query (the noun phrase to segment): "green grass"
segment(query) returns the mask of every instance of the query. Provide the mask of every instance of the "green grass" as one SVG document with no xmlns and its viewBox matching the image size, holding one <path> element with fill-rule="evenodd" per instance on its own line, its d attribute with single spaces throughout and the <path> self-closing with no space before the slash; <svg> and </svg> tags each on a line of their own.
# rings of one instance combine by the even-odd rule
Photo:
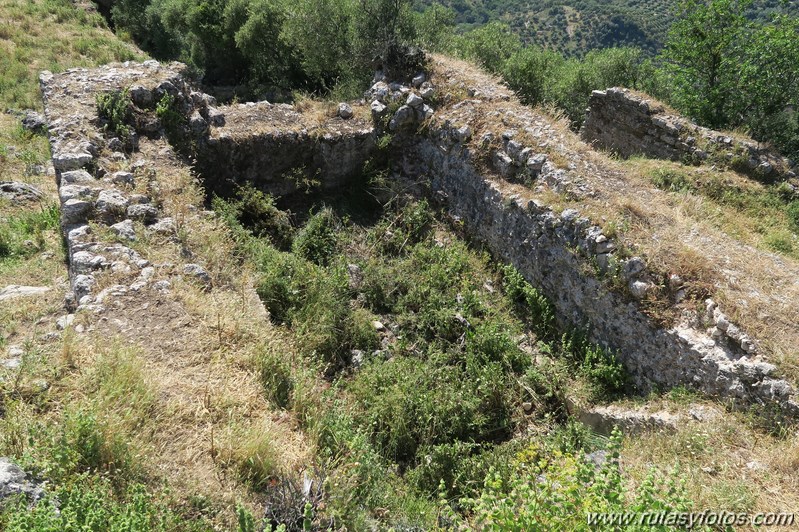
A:
<svg viewBox="0 0 799 532">
<path fill-rule="evenodd" d="M 52 203 L 51 205 L 43 206 L 38 211 L 34 210 L 27 211 L 4 219 L 0 225 L 0 272 L 31 256 L 44 250 L 46 246 L 47 233 L 58 231 L 60 217 L 58 207 Z"/>
<path fill-rule="evenodd" d="M 76 66 L 93 66 L 110 62 L 143 59 L 143 56 L 121 41 L 110 32 L 104 19 L 97 13 L 90 13 L 76 6 L 68 0 L 9 0 L 0 5 L 0 37 L 14 44 L 0 54 L 0 107 L 41 109 L 37 75 L 42 69 L 57 72 Z"/>
<path fill-rule="evenodd" d="M 732 182 L 726 174 L 699 172 L 691 168 L 678 168 L 670 166 L 651 170 L 648 175 L 653 184 L 660 189 L 676 193 L 702 196 L 707 202 L 703 214 L 734 237 L 752 240 L 761 248 L 799 259 L 799 200 L 792 192 L 788 192 L 784 184 L 759 185 L 746 183 L 746 186 Z"/>
</svg>

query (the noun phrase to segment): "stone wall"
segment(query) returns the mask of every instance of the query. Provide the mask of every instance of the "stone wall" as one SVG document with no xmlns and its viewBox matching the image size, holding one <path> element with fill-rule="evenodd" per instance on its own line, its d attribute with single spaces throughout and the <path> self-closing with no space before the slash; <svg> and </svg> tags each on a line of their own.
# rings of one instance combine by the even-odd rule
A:
<svg viewBox="0 0 799 532">
<path fill-rule="evenodd" d="M 333 189 L 341 187 L 352 177 L 358 175 L 375 146 L 372 122 L 354 118 L 329 117 L 315 128 L 310 127 L 302 114 L 291 106 L 258 102 L 219 108 L 225 119 L 223 126 L 209 128 L 196 142 L 196 168 L 208 189 L 222 196 L 228 195 L 236 184 L 248 183 L 266 192 L 279 196 L 285 196 L 306 188 Z"/>
<path fill-rule="evenodd" d="M 792 400 L 793 388 L 786 382 L 772 377 L 776 369 L 773 365 L 749 357 L 738 343 L 711 338 L 699 324 L 684 323 L 669 329 L 660 328 L 645 315 L 634 301 L 611 289 L 596 276 L 587 273 L 593 264 L 606 265 L 616 246 L 589 220 L 570 208 L 558 215 L 545 205 L 513 193 L 480 171 L 477 156 L 463 140 L 463 126 L 452 120 L 442 120 L 404 154 L 405 169 L 410 175 L 429 175 L 437 197 L 443 198 L 452 215 L 463 222 L 470 233 L 485 244 L 497 259 L 512 264 L 554 304 L 561 323 L 590 330 L 592 340 L 615 351 L 642 390 L 682 385 L 694 388 L 714 396 L 733 399 L 743 403 L 776 402 L 795 414 L 799 412 L 799 405 Z M 636 257 L 623 262 L 621 268 L 630 286 L 647 285 L 650 278 L 643 262 Z"/>
<path fill-rule="evenodd" d="M 635 155 L 642 155 L 653 158 L 698 163 L 706 160 L 728 163 L 759 176 L 770 178 L 794 177 L 789 161 L 755 142 L 698 126 L 685 118 L 669 113 L 663 104 L 623 88 L 611 88 L 604 91 L 593 91 L 589 101 L 589 107 L 581 133 L 583 140 L 603 149 L 609 150 L 625 158 Z"/>
</svg>

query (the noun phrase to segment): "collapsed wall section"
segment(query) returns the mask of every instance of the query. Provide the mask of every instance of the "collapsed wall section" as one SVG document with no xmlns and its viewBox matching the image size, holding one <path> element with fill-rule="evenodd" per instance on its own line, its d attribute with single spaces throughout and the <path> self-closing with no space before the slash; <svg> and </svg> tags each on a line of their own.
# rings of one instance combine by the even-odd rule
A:
<svg viewBox="0 0 799 532">
<path fill-rule="evenodd" d="M 698 126 L 684 118 L 668 112 L 663 104 L 627 89 L 619 88 L 610 88 L 603 91 L 593 91 L 590 97 L 588 110 L 581 134 L 583 140 L 603 149 L 611 151 L 625 158 L 635 155 L 642 155 L 653 158 L 699 163 L 706 160 L 726 162 L 765 178 L 793 177 L 790 161 L 753 141 Z"/>
</svg>

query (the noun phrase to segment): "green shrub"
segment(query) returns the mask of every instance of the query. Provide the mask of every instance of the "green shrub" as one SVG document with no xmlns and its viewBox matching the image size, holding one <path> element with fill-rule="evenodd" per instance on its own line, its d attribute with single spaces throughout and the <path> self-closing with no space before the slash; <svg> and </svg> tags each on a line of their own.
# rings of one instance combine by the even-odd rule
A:
<svg viewBox="0 0 799 532">
<path fill-rule="evenodd" d="M 107 121 L 106 128 L 117 135 L 124 142 L 129 142 L 133 131 L 130 124 L 132 117 L 132 105 L 128 89 L 97 94 L 96 99 L 96 103 L 99 116 Z"/>
<path fill-rule="evenodd" d="M 582 376 L 586 378 L 592 389 L 593 399 L 610 399 L 617 396 L 622 392 L 629 381 L 629 375 L 613 352 L 598 346 L 591 344 L 584 333 L 574 330 L 562 335 L 560 343 L 560 350 L 579 371 Z"/>
<path fill-rule="evenodd" d="M 180 109 L 178 100 L 171 93 L 165 93 L 156 104 L 155 111 L 168 140 L 177 151 L 185 152 L 191 151 L 191 141 L 188 135 L 188 118 Z"/>
<path fill-rule="evenodd" d="M 504 290 L 508 298 L 515 306 L 521 318 L 530 325 L 541 339 L 547 339 L 553 337 L 556 325 L 554 309 L 549 301 L 524 279 L 520 272 L 511 265 L 504 265 L 502 269 Z"/>
<path fill-rule="evenodd" d="M 676 192 L 692 192 L 697 189 L 686 174 L 676 171 L 668 169 L 656 169 L 651 173 L 650 177 L 654 185 L 661 190 Z"/>
<path fill-rule="evenodd" d="M 794 244 L 797 240 L 795 234 L 785 230 L 775 230 L 770 232 L 765 236 L 764 241 L 767 247 L 773 251 L 786 254 L 791 254 L 794 250 Z"/>
<path fill-rule="evenodd" d="M 628 499 L 619 465 L 620 433 L 614 432 L 608 450 L 606 461 L 598 468 L 586 460 L 581 453 L 573 454 L 556 451 L 542 455 L 533 445 L 527 453 L 520 453 L 517 469 L 508 480 L 503 480 L 495 471 L 486 476 L 485 487 L 478 497 L 462 499 L 461 503 L 470 511 L 469 526 L 481 529 L 504 530 L 589 530 L 602 529 L 602 523 L 589 523 L 592 514 L 612 512 L 684 512 L 690 510 L 692 504 L 687 498 L 683 480 L 679 480 L 679 471 L 674 471 L 664 478 L 653 468 L 638 492 Z M 646 529 L 669 530 L 665 525 Z M 633 526 L 623 530 L 638 530 Z"/>
<path fill-rule="evenodd" d="M 216 196 L 212 202 L 213 207 L 234 231 L 240 227 L 256 237 L 261 238 L 268 238 L 271 243 L 280 250 L 288 250 L 291 246 L 293 230 L 288 213 L 277 208 L 274 197 L 257 189 L 250 184 L 245 184 L 237 188 L 235 197 L 225 200 Z"/>
<path fill-rule="evenodd" d="M 301 306 L 305 282 L 312 276 L 318 274 L 313 265 L 302 259 L 292 254 L 279 251 L 273 248 L 263 248 L 260 255 L 256 258 L 260 277 L 256 287 L 256 291 L 270 313 L 271 319 L 278 323 L 291 323 L 293 312 Z"/>
<path fill-rule="evenodd" d="M 793 226 L 795 231 L 799 231 L 799 200 L 795 200 L 787 205 L 786 212 L 790 222 Z"/>
<path fill-rule="evenodd" d="M 41 532 L 74 530 L 121 531 L 137 532 L 187 530 L 200 530 L 205 528 L 199 519 L 188 520 L 172 511 L 139 484 L 132 484 L 119 495 L 108 478 L 84 474 L 75 478 L 72 482 L 57 489 L 53 498 L 47 499 L 31 507 L 23 499 L 6 505 L 0 510 L 0 527 L 9 532 L 23 532 L 34 531 Z"/>
<path fill-rule="evenodd" d="M 330 208 L 325 207 L 311 217 L 305 225 L 297 234 L 291 250 L 298 255 L 318 265 L 323 266 L 328 264 L 336 251 L 338 240 L 338 235 L 341 223 Z"/>
<path fill-rule="evenodd" d="M 483 487 L 486 477 L 492 469 L 503 479 L 508 479 L 513 472 L 515 456 L 519 451 L 522 444 L 520 440 L 512 440 L 499 445 L 487 445 L 461 441 L 448 444 L 421 447 L 418 451 L 418 465 L 406 473 L 407 482 L 425 495 L 431 497 L 445 493 L 447 499 L 456 499 L 478 495 Z"/>
<path fill-rule="evenodd" d="M 509 404 L 497 400 L 507 382 L 495 367 L 469 373 L 456 367 L 402 357 L 385 363 L 373 363 L 362 369 L 348 387 L 360 407 L 355 419 L 361 427 L 367 427 L 375 447 L 385 458 L 403 465 L 414 464 L 417 459 L 417 451 L 421 446 L 451 443 L 458 441 L 501 441 L 509 436 L 511 429 Z"/>
<path fill-rule="evenodd" d="M 122 476 L 131 472 L 134 465 L 134 459 L 131 453 L 126 436 L 123 432 L 114 430 L 107 420 L 99 419 L 96 413 L 84 408 L 79 408 L 67 411 L 64 415 L 60 433 L 57 438 L 53 450 L 53 456 L 62 473 L 96 470 L 104 471 Z"/>
<path fill-rule="evenodd" d="M 435 220 L 434 215 L 425 199 L 417 202 L 410 202 L 395 211 L 389 211 L 383 218 L 370 232 L 369 237 L 370 241 L 377 245 L 382 252 L 391 255 L 398 255 L 410 249 L 416 244 L 426 239 L 429 235 Z"/>
<path fill-rule="evenodd" d="M 255 364 L 258 369 L 265 394 L 268 400 L 280 408 L 285 408 L 289 405 L 293 389 L 293 381 L 290 363 L 286 358 L 288 354 L 275 351 L 270 345 L 262 345 L 255 354 Z"/>
</svg>

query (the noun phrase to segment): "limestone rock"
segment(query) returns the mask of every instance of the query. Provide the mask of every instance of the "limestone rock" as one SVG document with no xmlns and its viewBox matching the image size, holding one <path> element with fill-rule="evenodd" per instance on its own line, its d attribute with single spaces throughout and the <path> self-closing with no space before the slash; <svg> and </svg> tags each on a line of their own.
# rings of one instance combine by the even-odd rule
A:
<svg viewBox="0 0 799 532">
<path fill-rule="evenodd" d="M 114 173 L 111 179 L 112 183 L 119 185 L 129 186 L 134 187 L 135 183 L 134 175 L 132 173 L 123 171 L 119 171 Z"/>
<path fill-rule="evenodd" d="M 36 188 L 29 184 L 18 182 L 0 182 L 0 198 L 2 198 L 13 201 L 34 201 L 39 199 L 42 197 L 42 193 Z"/>
<path fill-rule="evenodd" d="M 150 204 L 135 204 L 129 206 L 127 209 L 127 216 L 131 219 L 143 222 L 145 224 L 151 224 L 158 218 L 159 210 Z"/>
<path fill-rule="evenodd" d="M 197 264 L 192 263 L 190 264 L 185 264 L 183 267 L 183 273 L 192 277 L 200 281 L 205 284 L 210 284 L 211 280 L 210 276 L 203 267 Z"/>
<path fill-rule="evenodd" d="M 109 221 L 124 217 L 129 203 L 128 199 L 120 192 L 114 189 L 108 189 L 100 192 L 95 203 L 95 208 L 98 215 Z"/>
<path fill-rule="evenodd" d="M 23 286 L 19 285 L 10 285 L 0 289 L 0 301 L 7 301 L 9 300 L 27 297 L 35 297 L 46 293 L 50 291 L 51 287 Z"/>
<path fill-rule="evenodd" d="M 127 219 L 123 221 L 115 224 L 110 227 L 111 230 L 120 237 L 132 241 L 136 241 L 136 235 L 132 220 Z"/>
<path fill-rule="evenodd" d="M 47 125 L 46 118 L 41 113 L 28 109 L 30 110 L 25 110 L 21 122 L 24 129 L 35 133 L 41 133 L 45 132 Z"/>
<path fill-rule="evenodd" d="M 346 120 L 353 116 L 353 112 L 352 108 L 349 104 L 345 103 L 339 103 L 338 108 L 337 115 L 341 118 Z"/>
<path fill-rule="evenodd" d="M 56 324 L 56 330 L 64 330 L 70 326 L 74 322 L 75 318 L 75 314 L 68 314 L 57 319 Z"/>
<path fill-rule="evenodd" d="M 64 172 L 61 173 L 61 181 L 63 187 L 63 183 L 81 185 L 92 184 L 96 182 L 96 179 L 86 171 L 81 169 L 82 170 L 76 170 Z"/>
<path fill-rule="evenodd" d="M 402 105 L 397 111 L 389 124 L 389 129 L 393 131 L 400 129 L 414 122 L 414 112 L 413 108 L 407 105 Z"/>
<path fill-rule="evenodd" d="M 408 97 L 405 104 L 413 108 L 417 108 L 421 107 L 424 103 L 424 99 L 415 93 L 411 93 Z"/>
<path fill-rule="evenodd" d="M 177 231 L 177 229 L 174 220 L 170 217 L 166 217 L 159 220 L 148 228 L 153 232 L 160 235 L 174 235 Z"/>
<path fill-rule="evenodd" d="M 0 457 L 0 501 L 14 495 L 20 494 L 25 496 L 31 504 L 35 504 L 45 496 L 44 483 L 36 481 L 10 459 L 5 457 Z"/>
</svg>

